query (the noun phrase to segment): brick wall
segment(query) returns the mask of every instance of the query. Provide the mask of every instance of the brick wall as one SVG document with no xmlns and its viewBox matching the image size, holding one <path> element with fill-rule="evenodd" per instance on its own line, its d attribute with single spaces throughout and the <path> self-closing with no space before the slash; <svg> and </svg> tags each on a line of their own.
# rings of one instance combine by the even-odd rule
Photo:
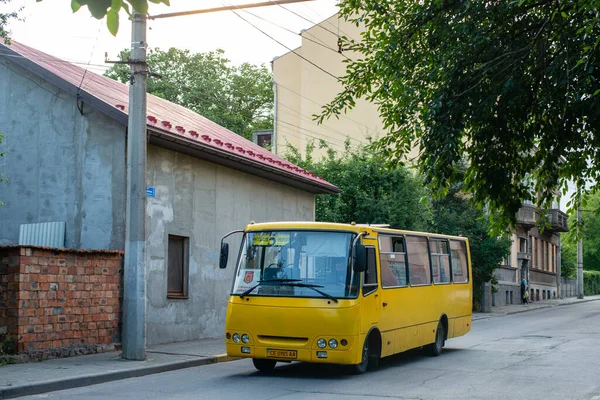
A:
<svg viewBox="0 0 600 400">
<path fill-rule="evenodd" d="M 4 352 L 26 353 L 40 357 L 62 356 L 95 352 L 105 349 L 107 345 L 120 342 L 120 305 L 122 273 L 122 251 L 92 251 L 15 246 L 0 247 L 0 346 Z"/>
</svg>

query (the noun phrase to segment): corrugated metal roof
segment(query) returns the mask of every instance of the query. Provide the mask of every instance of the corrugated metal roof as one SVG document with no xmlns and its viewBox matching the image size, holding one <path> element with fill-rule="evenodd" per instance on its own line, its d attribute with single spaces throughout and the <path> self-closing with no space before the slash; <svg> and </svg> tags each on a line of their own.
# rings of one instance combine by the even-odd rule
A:
<svg viewBox="0 0 600 400">
<path fill-rule="evenodd" d="M 212 149 L 231 154 L 259 167 L 267 167 L 287 176 L 294 176 L 299 180 L 319 187 L 327 192 L 334 193 L 339 191 L 337 187 L 283 159 L 231 131 L 184 107 L 149 94 L 147 100 L 147 123 L 149 129 L 176 135 L 198 143 L 208 149 Z M 85 70 L 80 67 L 22 44 L 12 41 L 8 48 L 58 78 L 77 88 L 84 79 L 80 89 L 109 106 L 126 118 L 127 114 L 129 98 L 129 87 L 112 79 Z M 0 44 L 0 50 L 6 45 Z M 0 56 L 7 54 L 0 51 Z"/>
</svg>

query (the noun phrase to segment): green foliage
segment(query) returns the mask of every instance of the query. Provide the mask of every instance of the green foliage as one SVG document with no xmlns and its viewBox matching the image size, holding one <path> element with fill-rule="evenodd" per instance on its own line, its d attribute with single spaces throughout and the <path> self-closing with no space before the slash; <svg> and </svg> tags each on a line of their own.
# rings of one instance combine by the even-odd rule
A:
<svg viewBox="0 0 600 400">
<path fill-rule="evenodd" d="M 577 254 L 576 245 L 563 241 L 561 244 L 561 276 L 567 278 L 572 278 L 576 277 L 577 271 Z"/>
<path fill-rule="evenodd" d="M 600 271 L 584 271 L 584 295 L 590 296 L 591 295 L 596 295 L 600 294 Z"/>
<path fill-rule="evenodd" d="M 351 150 L 348 141 L 344 153 L 340 156 L 322 141 L 318 144 L 322 149 L 326 149 L 327 155 L 319 160 L 314 160 L 312 154 L 315 148 L 314 142 L 307 145 L 305 158 L 301 156 L 298 150 L 289 145 L 286 158 L 291 162 L 318 175 L 338 187 L 342 192 L 338 195 L 317 195 L 316 200 L 316 220 L 329 222 L 387 224 L 393 228 L 413 230 L 425 230 L 432 216 L 430 206 L 426 200 L 428 196 L 420 180 L 414 177 L 409 171 L 402 167 L 386 168 L 384 160 L 372 151 L 361 149 Z"/>
<path fill-rule="evenodd" d="M 133 9 L 140 14 L 147 14 L 149 3 L 170 5 L 170 0 L 71 0 L 71 7 L 73 12 L 77 12 L 83 6 L 87 6 L 89 11 L 94 18 L 99 19 L 106 17 L 107 21 L 107 27 L 111 33 L 111 34 L 116 35 L 119 27 L 119 13 L 123 8 L 129 16 Z M 43 0 L 37 0 L 38 3 Z"/>
<path fill-rule="evenodd" d="M 271 75 L 264 65 L 258 66 L 246 63 L 233 67 L 221 49 L 206 53 L 193 53 L 188 50 L 182 50 L 174 48 L 164 51 L 157 48 L 148 52 L 148 67 L 152 72 L 162 77 L 148 77 L 148 92 L 157 96 L 181 105 L 192 110 L 248 139 L 252 138 L 252 131 L 256 129 L 267 129 L 272 127 L 272 117 L 273 97 Z M 105 72 L 106 76 L 124 83 L 129 82 L 129 66 L 122 64 L 116 64 Z M 125 60 L 129 58 L 130 52 L 126 50 L 121 53 L 120 59 Z"/>
<path fill-rule="evenodd" d="M 357 98 L 365 98 L 377 105 L 388 134 L 375 144 L 383 158 L 398 162 L 411 148 L 419 147 L 421 152 L 418 163 L 421 172 L 437 197 L 443 197 L 452 183 L 462 179 L 456 167 L 464 157 L 469 162 L 464 189 L 480 207 L 487 207 L 494 232 L 500 232 L 516 222 L 515 214 L 525 199 L 535 200 L 539 192 L 538 207 L 549 209 L 558 189 L 566 192 L 566 180 L 578 180 L 600 188 L 600 159 L 597 155 L 600 147 L 600 16 L 600 0 L 527 0 L 491 2 L 481 1 L 450 1 L 342 0 L 340 16 L 365 28 L 358 41 L 345 37 L 343 47 L 358 55 L 347 63 L 346 75 L 342 77 L 343 91 L 324 109 L 320 119 L 337 115 L 353 107 Z"/>
<path fill-rule="evenodd" d="M 584 270 L 591 270 L 600 271 L 600 191 L 596 191 L 588 196 L 587 195 L 583 206 L 581 232 L 581 237 L 583 240 L 583 266 Z M 575 272 L 577 268 L 576 263 L 576 249 L 578 237 L 576 233 L 577 227 L 577 210 L 571 210 L 569 213 L 570 231 L 567 235 L 563 235 L 563 241 L 562 243 L 563 249 L 567 248 L 568 256 L 570 256 L 575 264 Z M 563 256 L 561 265 L 564 270 L 565 260 Z M 571 262 L 567 259 L 567 263 Z"/>
<path fill-rule="evenodd" d="M 18 12 L 23 10 L 21 8 L 15 11 L 0 13 L 0 38 L 4 40 L 5 44 L 9 42 L 9 37 L 10 33 L 7 29 L 7 26 L 10 21 L 14 19 L 18 19 Z M 0 5 L 9 3 L 13 0 L 0 0 Z"/>
<path fill-rule="evenodd" d="M 511 242 L 507 237 L 496 238 L 489 235 L 490 220 L 483 211 L 473 206 L 462 191 L 463 184 L 452 185 L 445 198 L 433 202 L 434 218 L 429 230 L 433 232 L 454 235 L 460 235 L 469 238 L 473 275 L 474 303 L 478 304 L 481 299 L 483 282 L 495 282 L 493 272 L 510 253 Z"/>
</svg>

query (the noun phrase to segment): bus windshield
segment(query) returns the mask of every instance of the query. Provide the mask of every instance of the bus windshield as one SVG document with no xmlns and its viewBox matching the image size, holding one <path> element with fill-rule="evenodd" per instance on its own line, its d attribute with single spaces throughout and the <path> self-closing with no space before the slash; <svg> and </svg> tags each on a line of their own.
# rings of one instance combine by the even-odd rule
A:
<svg viewBox="0 0 600 400">
<path fill-rule="evenodd" d="M 341 298 L 356 298 L 358 294 L 358 274 L 353 273 L 351 265 L 351 248 L 355 233 L 316 231 L 262 231 L 246 233 L 242 243 L 242 250 L 237 269 L 232 291 L 232 295 L 243 295 L 289 297 L 321 297 L 335 300 Z"/>
</svg>

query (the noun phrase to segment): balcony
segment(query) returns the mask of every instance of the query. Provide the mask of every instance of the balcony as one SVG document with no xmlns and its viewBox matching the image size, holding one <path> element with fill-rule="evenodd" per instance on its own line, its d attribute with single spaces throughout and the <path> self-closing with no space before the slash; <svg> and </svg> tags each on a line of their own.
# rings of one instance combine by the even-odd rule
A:
<svg viewBox="0 0 600 400">
<path fill-rule="evenodd" d="M 535 205 L 529 204 L 523 204 L 517 213 L 517 224 L 521 225 L 525 230 L 531 229 L 531 228 L 535 227 L 538 221 L 539 215 Z"/>
<path fill-rule="evenodd" d="M 550 209 L 547 214 L 548 221 L 549 227 L 548 225 L 546 229 L 553 232 L 569 232 L 568 223 L 568 217 L 565 213 L 558 209 Z"/>
</svg>

